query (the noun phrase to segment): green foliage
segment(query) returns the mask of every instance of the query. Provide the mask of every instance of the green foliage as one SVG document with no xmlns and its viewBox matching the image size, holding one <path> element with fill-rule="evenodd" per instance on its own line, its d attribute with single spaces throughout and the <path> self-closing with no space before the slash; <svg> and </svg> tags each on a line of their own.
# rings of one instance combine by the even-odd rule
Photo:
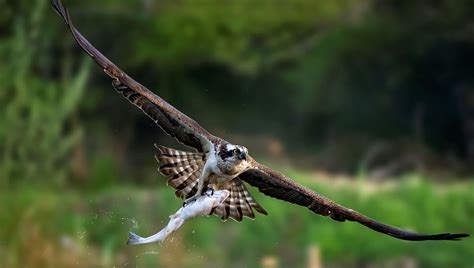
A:
<svg viewBox="0 0 474 268">
<path fill-rule="evenodd" d="M 193 0 L 175 1 L 69 0 L 72 17 L 81 32 L 106 55 L 139 81 L 213 132 L 235 142 L 249 145 L 253 155 L 269 156 L 268 140 L 282 147 L 283 162 L 333 168 L 338 171 L 360 171 L 360 179 L 346 187 L 335 187 L 332 181 L 315 183 L 309 174 L 289 170 L 288 174 L 339 202 L 387 223 L 429 233 L 451 231 L 474 233 L 472 225 L 474 206 L 472 182 L 444 185 L 433 184 L 428 178 L 400 178 L 401 185 L 386 189 L 365 180 L 366 164 L 362 156 L 375 143 L 386 141 L 411 156 L 421 145 L 439 149 L 443 160 L 425 168 L 442 167 L 451 171 L 455 156 L 466 158 L 472 122 L 473 51 L 471 1 L 360 1 L 348 0 L 326 1 L 285 0 L 243 1 Z M 0 266 L 34 266 L 55 267 L 112 265 L 169 266 L 258 266 L 263 256 L 277 256 L 282 266 L 305 266 L 307 246 L 320 244 L 324 263 L 338 265 L 388 265 L 387 261 L 411 258 L 421 267 L 472 266 L 473 242 L 454 242 L 406 243 L 377 234 L 354 223 L 341 224 L 312 214 L 307 210 L 255 194 L 271 215 L 252 221 L 222 223 L 216 218 L 200 218 L 188 223 L 163 246 L 128 247 L 124 245 L 129 228 L 143 235 L 156 231 L 180 205 L 169 189 L 147 190 L 140 188 L 165 184 L 155 176 L 152 143 L 166 143 L 165 135 L 146 117 L 113 92 L 108 79 L 96 68 L 95 89 L 88 88 L 87 101 L 83 99 L 92 61 L 81 53 L 46 0 L 0 1 L 0 157 Z M 460 94 L 459 85 L 465 86 L 465 95 Z M 14 184 L 28 187 L 7 188 Z"/>
<path fill-rule="evenodd" d="M 72 17 L 80 31 L 105 54 L 143 84 L 217 134 L 229 132 L 247 136 L 266 135 L 279 140 L 296 154 L 302 152 L 318 159 L 333 159 L 323 166 L 353 173 L 374 141 L 391 142 L 407 141 L 461 158 L 467 159 L 470 134 L 464 134 L 470 123 L 472 104 L 464 104 L 458 87 L 464 84 L 469 98 L 474 67 L 468 59 L 473 53 L 469 24 L 472 7 L 468 1 L 427 1 L 420 3 L 386 1 L 376 2 L 346 0 L 330 1 L 241 1 L 224 3 L 215 0 L 193 1 L 127 1 L 110 0 L 101 2 L 87 1 L 69 1 Z M 83 102 L 90 113 L 77 125 L 92 129 L 103 125 L 104 137 L 113 136 L 115 126 L 136 134 L 136 138 L 147 145 L 157 141 L 143 126 L 146 118 L 132 107 L 120 109 L 125 103 L 115 95 L 103 76 L 92 83 L 101 89 L 90 93 L 99 101 Z M 47 26 L 35 31 L 42 53 L 35 63 L 46 69 L 58 61 L 53 51 L 63 50 L 55 34 L 58 29 L 65 33 L 65 27 L 47 6 L 46 0 L 36 2 L 43 7 L 28 11 L 44 19 Z M 29 0 L 7 5 L 0 20 L 14 25 L 23 18 L 12 14 L 21 14 L 30 4 Z M 82 56 L 70 36 L 65 34 L 65 43 L 74 53 L 70 60 L 77 63 Z M 97 141 L 97 135 L 88 130 L 87 141 Z M 70 83 L 68 76 L 53 74 L 49 78 L 63 79 Z M 94 148 L 88 152 L 91 160 L 96 152 Z M 105 122 L 115 122 L 114 126 L 106 126 Z"/>
<path fill-rule="evenodd" d="M 272 63 L 282 54 L 286 54 L 308 35 L 312 36 L 320 26 L 342 16 L 355 5 L 356 1 L 344 0 L 321 2 L 299 0 L 295 1 L 244 1 L 224 3 L 214 0 L 192 1 L 168 2 L 157 4 L 155 9 L 149 9 L 144 24 L 145 33 L 141 32 L 137 36 L 138 50 L 138 56 L 141 61 L 151 62 L 155 64 L 180 67 L 180 65 L 207 62 L 211 62 L 228 66 L 246 74 L 255 74 L 262 68 Z"/>
<path fill-rule="evenodd" d="M 70 120 L 82 95 L 91 65 L 84 62 L 78 70 L 72 70 L 70 58 L 62 60 L 58 58 L 57 64 L 62 66 L 60 80 L 51 80 L 51 67 L 44 60 L 45 53 L 51 49 L 51 41 L 49 36 L 40 34 L 40 29 L 45 28 L 44 11 L 48 6 L 48 1 L 44 0 L 36 2 L 35 8 L 29 13 L 17 19 L 11 27 L 12 35 L 3 37 L 0 43 L 0 61 L 7 64 L 0 64 L 0 105 L 3 114 L 0 126 L 0 185 L 7 185 L 18 181 L 18 177 L 29 183 L 36 179 L 51 178 L 47 181 L 59 183 L 69 170 L 63 165 L 72 148 L 78 142 L 81 136 L 80 127 Z M 70 73 L 78 71 L 72 78 Z"/>
<path fill-rule="evenodd" d="M 3 227 L 0 231 L 0 239 L 9 246 L 2 249 L 6 257 L 1 258 L 0 265 L 28 266 L 32 264 L 50 266 L 63 266 L 73 259 L 76 265 L 164 265 L 171 264 L 188 267 L 215 265 L 229 267 L 249 266 L 256 267 L 265 256 L 275 256 L 282 266 L 305 266 L 308 246 L 319 245 L 324 265 L 337 264 L 386 265 L 398 260 L 411 259 L 420 267 L 466 267 L 472 264 L 473 243 L 468 239 L 458 242 L 441 241 L 427 242 L 409 242 L 397 240 L 372 231 L 356 223 L 340 223 L 313 214 L 306 209 L 265 197 L 255 192 L 256 197 L 269 212 L 268 216 L 258 215 L 256 221 L 248 220 L 238 223 L 231 221 L 223 223 L 215 217 L 193 219 L 187 223 L 162 245 L 156 244 L 137 246 L 125 246 L 128 231 L 132 230 L 142 235 L 151 235 L 167 223 L 169 215 L 175 212 L 181 204 L 170 189 L 161 187 L 155 190 L 144 190 L 129 186 L 111 188 L 100 192 L 86 194 L 76 191 L 61 193 L 25 189 L 22 195 L 12 192 L 2 192 L 0 196 L 0 210 L 12 212 L 0 215 Z M 423 178 L 415 176 L 403 178 L 399 187 L 392 184 L 357 183 L 357 191 L 352 190 L 355 185 L 351 182 L 335 187 L 333 182 L 314 178 L 305 173 L 289 171 L 292 175 L 303 179 L 305 185 L 319 191 L 344 205 L 358 210 L 374 218 L 393 225 L 426 233 L 453 232 L 474 232 L 470 219 L 474 217 L 473 183 L 467 183 L 448 186 L 429 183 Z M 56 250 L 54 258 L 40 257 L 33 254 L 46 246 Z"/>
</svg>

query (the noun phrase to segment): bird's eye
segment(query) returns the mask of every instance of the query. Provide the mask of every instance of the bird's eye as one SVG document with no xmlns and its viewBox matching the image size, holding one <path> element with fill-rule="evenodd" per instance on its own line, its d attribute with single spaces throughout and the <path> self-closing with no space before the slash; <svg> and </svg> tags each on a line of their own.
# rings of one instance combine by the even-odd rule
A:
<svg viewBox="0 0 474 268">
<path fill-rule="evenodd" d="M 232 153 L 234 154 L 232 155 L 239 155 L 240 154 L 240 150 L 238 149 L 233 149 Z"/>
</svg>

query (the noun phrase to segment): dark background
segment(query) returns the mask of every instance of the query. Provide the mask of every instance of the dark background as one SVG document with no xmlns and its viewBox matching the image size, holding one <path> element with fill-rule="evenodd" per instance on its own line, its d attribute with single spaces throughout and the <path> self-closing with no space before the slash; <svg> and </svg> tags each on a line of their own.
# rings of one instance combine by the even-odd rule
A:
<svg viewBox="0 0 474 268">
<path fill-rule="evenodd" d="M 452 1 L 362 1 L 348 0 L 326 1 L 219 1 L 213 0 L 191 1 L 88 1 L 67 1 L 75 26 L 100 50 L 130 75 L 215 134 L 235 143 L 244 144 L 257 159 L 341 203 L 387 223 L 422 232 L 473 232 L 474 206 L 474 80 L 474 3 L 468 0 Z M 352 223 L 339 224 L 312 214 L 303 209 L 254 193 L 271 215 L 252 221 L 221 223 L 217 218 L 197 219 L 179 230 L 175 239 L 160 246 L 130 247 L 123 244 L 131 227 L 142 235 L 158 230 L 181 204 L 156 171 L 153 143 L 183 149 L 137 109 L 115 93 L 106 75 L 80 50 L 47 0 L 0 1 L 0 179 L 1 223 L 7 227 L 0 230 L 0 263 L 9 266 L 119 265 L 206 266 L 309 266 L 319 251 L 322 265 L 338 267 L 462 266 L 471 267 L 474 263 L 474 246 L 471 240 L 453 243 L 442 242 L 406 243 L 376 234 Z"/>
</svg>

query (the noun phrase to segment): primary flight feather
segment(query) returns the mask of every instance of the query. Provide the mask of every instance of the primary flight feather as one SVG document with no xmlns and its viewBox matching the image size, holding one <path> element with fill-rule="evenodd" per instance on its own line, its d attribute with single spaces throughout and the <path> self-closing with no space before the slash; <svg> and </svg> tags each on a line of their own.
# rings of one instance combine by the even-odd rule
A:
<svg viewBox="0 0 474 268">
<path fill-rule="evenodd" d="M 245 186 L 244 182 L 256 187 L 265 195 L 305 207 L 318 214 L 329 217 L 337 221 L 354 221 L 364 225 L 378 232 L 386 234 L 399 239 L 416 241 L 427 240 L 457 240 L 470 235 L 466 234 L 453 234 L 447 233 L 430 235 L 411 232 L 378 222 L 351 209 L 346 208 L 315 192 L 301 185 L 282 174 L 255 161 L 244 146 L 232 144 L 211 134 L 192 119 L 181 112 L 129 76 L 108 59 L 100 52 L 74 27 L 68 12 L 59 0 L 52 0 L 53 7 L 65 22 L 79 46 L 112 78 L 112 84 L 115 89 L 133 104 L 139 108 L 167 133 L 181 143 L 196 150 L 196 152 L 185 152 L 157 145 L 158 153 L 156 157 L 160 164 L 160 172 L 168 178 L 168 185 L 176 189 L 176 195 L 181 198 L 186 199 L 185 203 L 195 199 L 207 190 L 225 190 L 230 192 L 229 198 L 210 212 L 219 216 L 224 220 L 230 218 L 240 221 L 245 217 L 254 218 L 254 210 L 265 215 L 268 213 L 255 200 Z"/>
</svg>

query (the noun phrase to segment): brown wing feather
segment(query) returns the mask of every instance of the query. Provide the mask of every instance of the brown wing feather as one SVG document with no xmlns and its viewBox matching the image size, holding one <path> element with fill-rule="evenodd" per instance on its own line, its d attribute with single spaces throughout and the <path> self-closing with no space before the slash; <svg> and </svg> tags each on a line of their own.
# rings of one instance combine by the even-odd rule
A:
<svg viewBox="0 0 474 268">
<path fill-rule="evenodd" d="M 150 117 L 168 134 L 183 144 L 194 148 L 201 152 L 205 152 L 210 143 L 221 140 L 211 134 L 192 119 L 182 113 L 164 100 L 136 81 L 120 69 L 93 46 L 74 26 L 67 11 L 62 4 L 60 0 L 52 0 L 53 7 L 65 22 L 69 28 L 74 38 L 80 47 L 101 66 L 106 74 L 113 78 L 113 85 L 122 95 L 128 99 Z"/>
<path fill-rule="evenodd" d="M 82 35 L 73 25 L 68 13 L 59 0 L 52 0 L 53 7 L 66 23 L 79 46 L 100 65 L 109 76 L 114 79 L 114 87 L 123 95 L 147 114 L 167 133 L 183 144 L 194 148 L 203 153 L 211 143 L 217 143 L 222 141 L 208 132 L 196 122 L 172 106 L 126 74 L 94 47 Z M 452 234 L 424 235 L 406 231 L 378 222 L 350 209 L 343 207 L 324 197 L 298 184 L 285 176 L 255 162 L 254 169 L 241 174 L 241 178 L 253 186 L 258 187 L 260 191 L 267 195 L 306 207 L 316 213 L 330 217 L 335 220 L 342 221 L 348 220 L 358 222 L 376 231 L 387 234 L 400 239 L 409 240 L 456 240 L 469 235 L 465 234 Z M 229 202 L 229 215 L 231 206 Z M 242 201 L 242 196 L 238 199 Z"/>
<path fill-rule="evenodd" d="M 259 191 L 269 196 L 306 207 L 316 213 L 324 216 L 328 216 L 337 221 L 343 222 L 345 220 L 358 222 L 373 230 L 386 234 L 399 239 L 416 241 L 427 240 L 458 240 L 461 238 L 469 236 L 468 234 L 453 234 L 447 233 L 430 235 L 411 232 L 394 227 L 374 220 L 351 209 L 346 208 L 319 194 L 295 182 L 284 175 L 273 170 L 250 159 L 253 163 L 254 168 L 240 175 L 242 180 L 259 189 Z"/>
<path fill-rule="evenodd" d="M 223 220 L 227 220 L 229 218 L 233 219 L 239 222 L 242 221 L 243 217 L 247 217 L 252 219 L 255 218 L 255 214 L 253 213 L 253 209 L 262 214 L 267 215 L 267 213 L 255 200 L 248 191 L 243 183 L 238 177 L 234 179 L 224 187 L 222 187 L 218 190 L 228 190 L 230 193 L 229 197 L 221 204 L 214 209 L 212 213 L 218 216 L 220 216 Z"/>
<path fill-rule="evenodd" d="M 199 153 L 194 153 L 177 150 L 154 144 L 157 149 L 158 147 L 159 153 L 154 157 L 159 161 L 160 165 L 159 170 L 162 175 L 168 178 L 167 183 L 170 186 L 176 189 L 175 193 L 178 198 L 188 198 L 194 195 L 197 191 L 197 184 L 199 180 L 200 174 L 205 162 L 205 154 Z"/>
</svg>

